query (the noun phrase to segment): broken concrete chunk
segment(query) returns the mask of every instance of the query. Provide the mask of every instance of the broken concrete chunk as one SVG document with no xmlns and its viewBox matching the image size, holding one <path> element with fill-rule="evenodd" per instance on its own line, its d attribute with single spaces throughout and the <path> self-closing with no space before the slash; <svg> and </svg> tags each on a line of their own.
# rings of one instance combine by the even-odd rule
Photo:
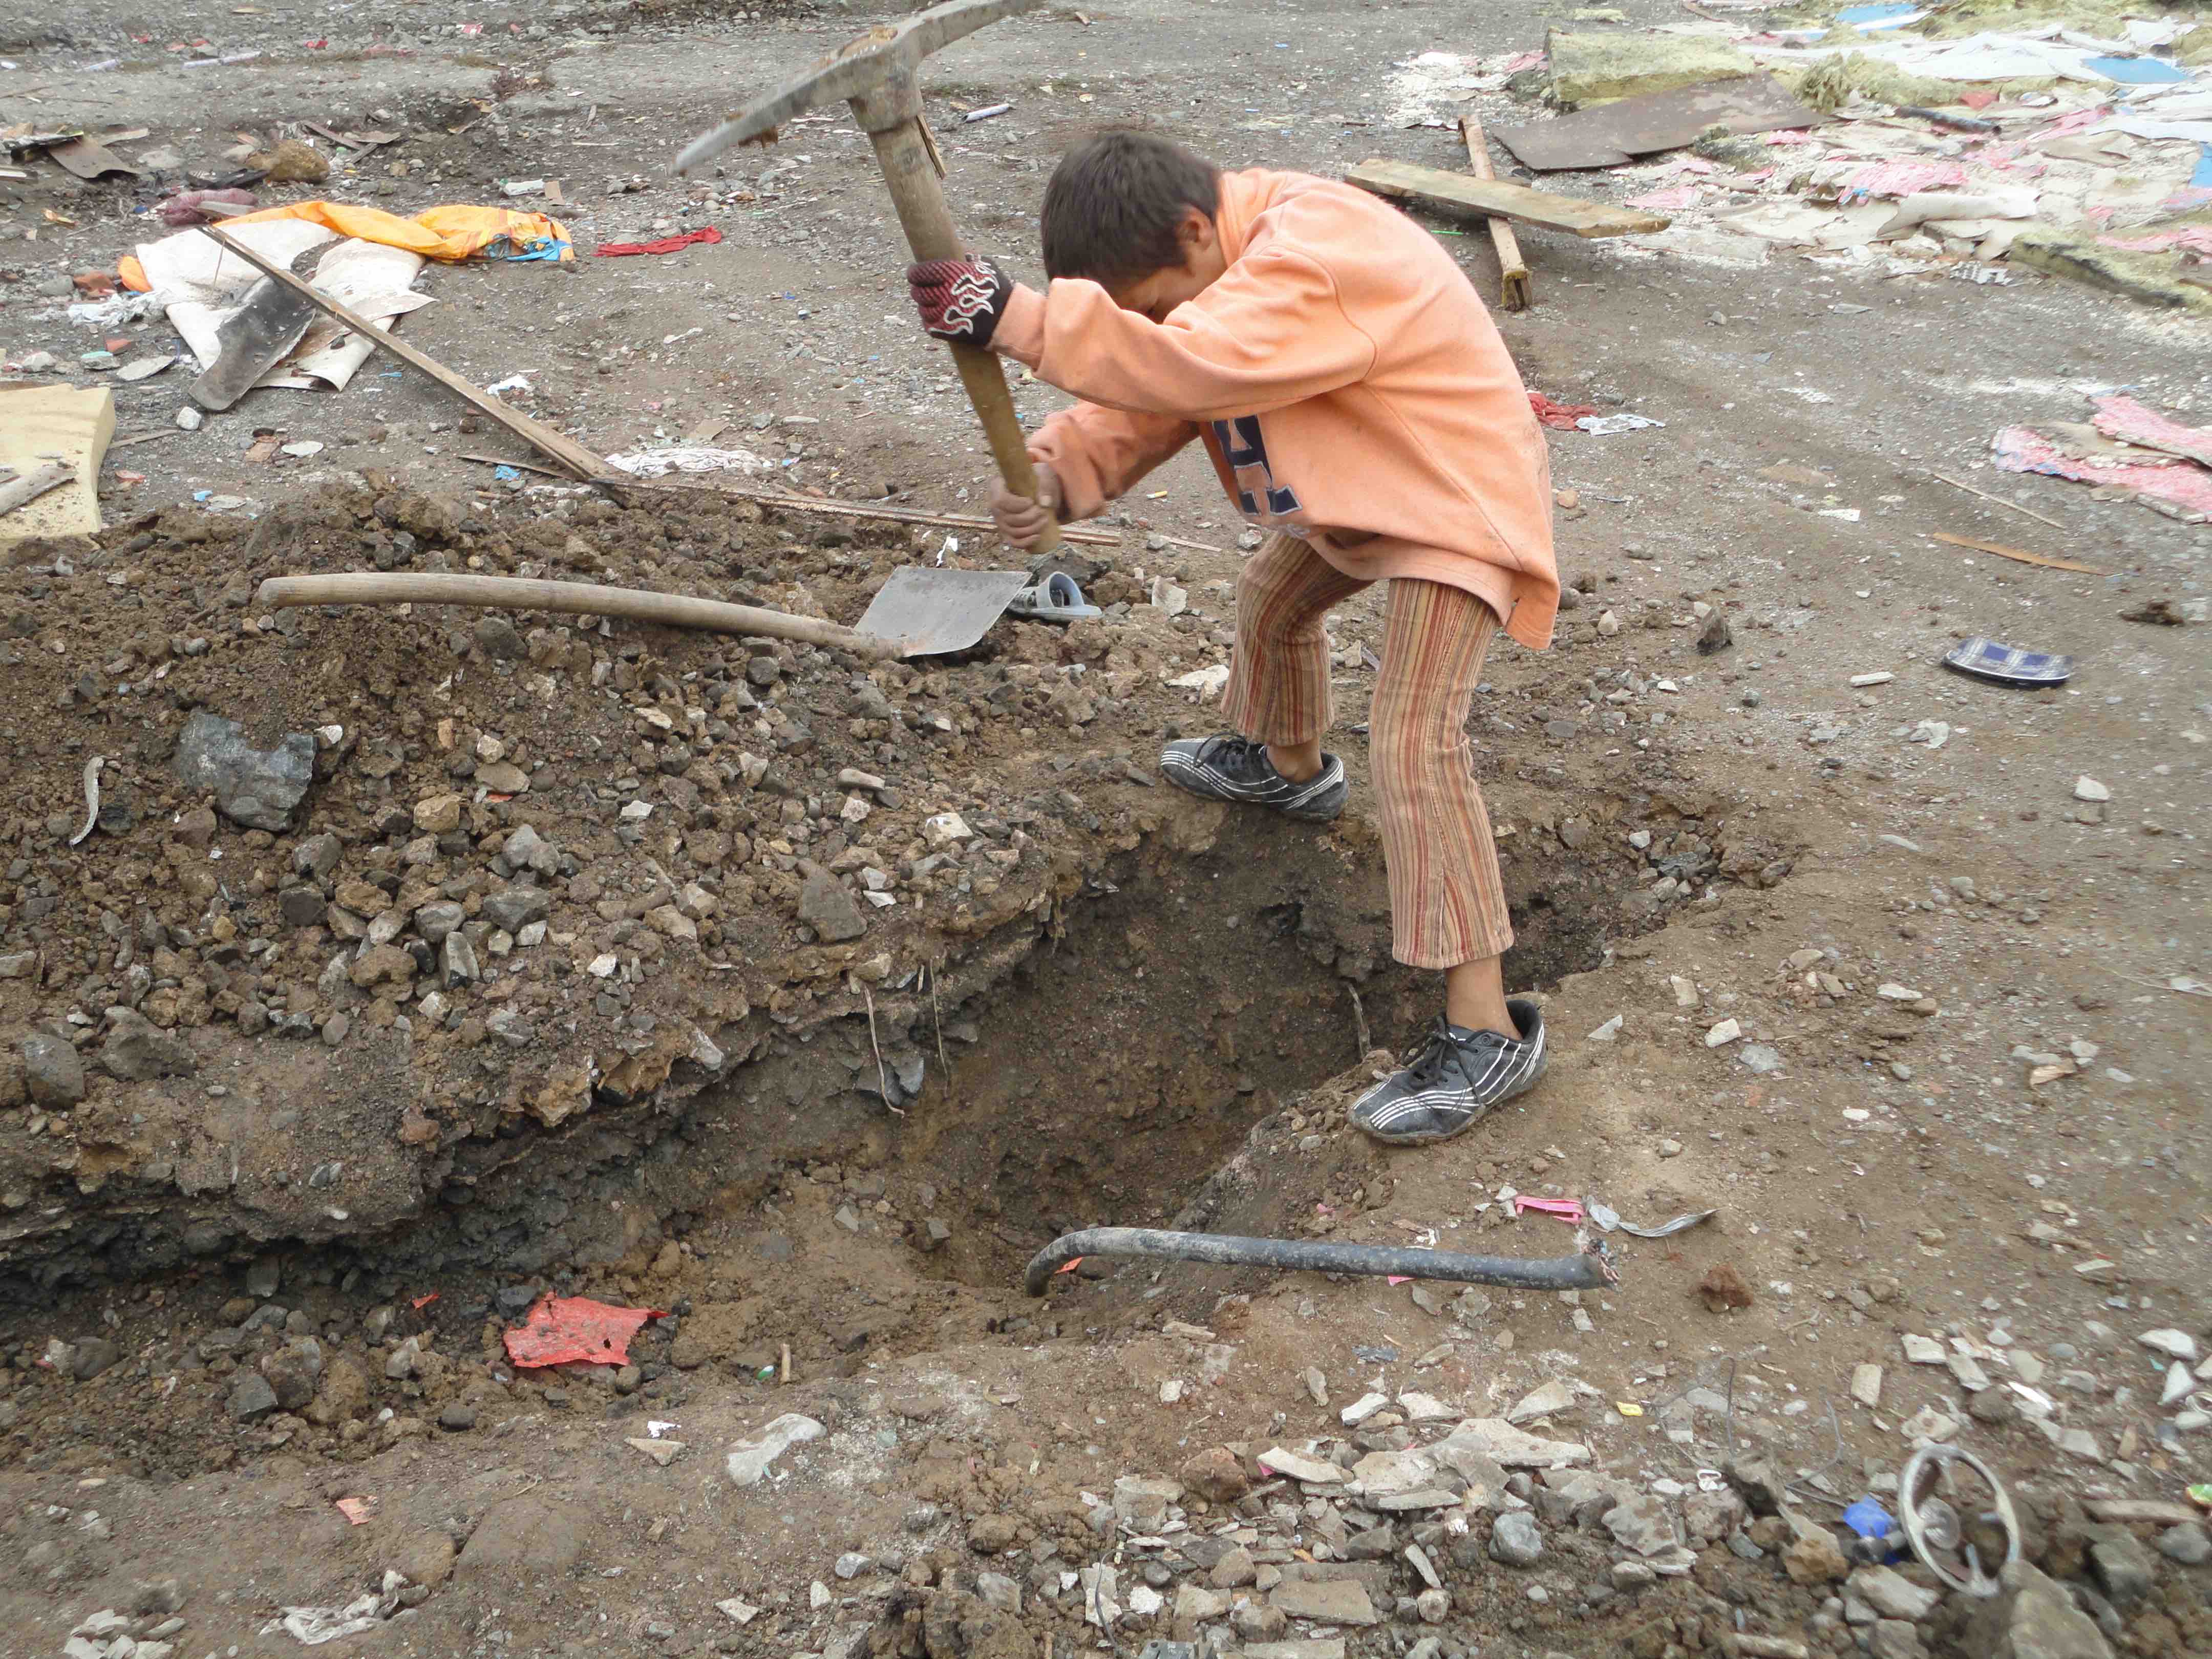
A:
<svg viewBox="0 0 2212 1659">
<path fill-rule="evenodd" d="M 289 828 L 291 814 L 313 781 L 315 750 L 313 736 L 304 732 L 286 734 L 271 750 L 257 750 L 246 741 L 244 726 L 201 708 L 191 714 L 179 738 L 172 765 L 178 777 L 189 787 L 213 791 L 218 811 L 243 826 L 277 833 Z"/>
<path fill-rule="evenodd" d="M 1312 1582 L 1286 1581 L 1270 1593 L 1271 1604 L 1289 1617 L 1333 1625 L 1371 1626 L 1382 1622 L 1382 1616 L 1376 1609 L 1364 1584 L 1352 1578 Z"/>
<path fill-rule="evenodd" d="M 726 1470 L 732 1483 L 741 1488 L 757 1485 L 773 1464 L 789 1447 L 817 1439 L 824 1432 L 822 1423 L 798 1413 L 786 1413 L 775 1419 L 754 1439 L 741 1442 L 726 1455 Z"/>
<path fill-rule="evenodd" d="M 1261 1454 L 1260 1462 L 1263 1468 L 1307 1484 L 1316 1485 L 1341 1485 L 1348 1479 L 1346 1471 L 1326 1461 L 1288 1451 L 1280 1448 L 1273 1448 Z"/>
<path fill-rule="evenodd" d="M 1449 1462 L 1449 1448 L 1463 1448 L 1505 1468 L 1561 1468 L 1591 1461 L 1591 1449 L 1584 1443 L 1548 1440 L 1523 1431 L 1500 1418 L 1466 1419 L 1434 1451 Z"/>
</svg>

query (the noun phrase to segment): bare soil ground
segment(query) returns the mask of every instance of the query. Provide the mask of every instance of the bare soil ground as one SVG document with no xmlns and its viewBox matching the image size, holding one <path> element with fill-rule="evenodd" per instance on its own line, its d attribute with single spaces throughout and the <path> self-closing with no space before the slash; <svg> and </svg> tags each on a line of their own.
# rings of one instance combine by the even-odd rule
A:
<svg viewBox="0 0 2212 1659">
<path fill-rule="evenodd" d="M 2212 691 L 2197 632 L 2124 621 L 2146 600 L 2201 595 L 2206 531 L 1982 461 L 1996 425 L 2078 414 L 2093 386 L 2204 419 L 2203 328 L 2068 286 L 1850 278 L 1792 258 L 1747 272 L 1529 234 L 1538 307 L 1501 321 L 1531 387 L 1665 422 L 1618 438 L 1553 434 L 1562 568 L 1580 595 L 1550 653 L 1499 648 L 1471 729 L 1522 936 L 1508 981 L 1543 995 L 1557 1058 L 1542 1089 L 1448 1148 L 1386 1153 L 1343 1126 L 1346 1103 L 1433 1015 L 1436 987 L 1392 965 L 1370 799 L 1321 835 L 1203 810 L 1158 783 L 1157 744 L 1211 720 L 1169 678 L 1226 659 L 1240 528 L 1195 454 L 1162 470 L 1084 572 L 1109 617 L 1065 632 L 1015 624 L 951 661 L 875 668 L 833 653 L 549 617 L 258 611 L 265 575 L 384 566 L 609 580 L 854 619 L 882 580 L 942 534 L 668 495 L 536 492 L 461 456 L 522 452 L 420 376 L 371 364 L 345 393 L 259 392 L 196 433 L 173 432 L 186 369 L 120 386 L 113 451 L 99 546 L 26 548 L 3 574 L 0 918 L 0 1650 L 52 1655 L 101 1609 L 176 1655 L 294 1653 L 281 1609 L 373 1603 L 335 1650 L 428 1654 L 811 1653 L 1061 1659 L 1170 1635 L 1223 1651 L 1335 1629 L 1358 1655 L 1753 1653 L 1762 1635 L 1826 1653 L 2004 1652 L 1964 1598 L 1877 1624 L 1789 1534 L 1698 1490 L 1729 1452 L 1769 1455 L 1814 1522 L 1894 1478 L 1917 1438 L 1957 1438 L 2008 1481 L 2038 1562 L 2123 1651 L 2177 1656 L 2212 1647 L 2204 1572 L 2171 1524 L 2100 1528 L 2084 1502 L 2181 1498 L 2207 1443 L 2143 1332 L 2172 1328 L 2208 1351 L 2204 998 L 2204 808 Z M 721 422 L 796 488 L 954 510 L 981 501 L 989 464 L 945 365 L 903 315 L 897 238 L 863 139 L 830 118 L 687 186 L 665 164 L 722 110 L 865 27 L 865 14 L 693 8 L 448 12 L 377 3 L 343 13 L 92 7 L 0 46 L 0 119 L 143 125 L 197 169 L 279 123 L 405 131 L 311 193 L 409 210 L 557 176 L 578 248 L 716 224 L 726 240 L 662 258 L 432 269 L 404 336 L 481 384 L 527 374 L 531 410 L 604 453 Z M 1222 161 L 1336 171 L 1371 153 L 1453 167 L 1450 133 L 1386 125 L 1394 59 L 1540 45 L 1539 6 L 1137 4 L 1002 21 L 947 55 L 927 82 L 963 226 L 1032 277 L 1036 199 L 1059 149 L 1100 122 L 1152 121 Z M 1576 1298 L 1092 1261 L 1027 1299 L 1020 1267 L 1060 1231 L 1150 1224 L 1553 1256 L 1570 1229 L 1510 1205 L 1513 1191 L 1715 1219 L 1664 1242 L 1613 1236 L 1621 1283 Z M 1687 1571 L 1653 1579 L 1609 1507 L 1522 1473 L 1425 1511 L 1264 1477 L 1271 1446 L 1340 1460 L 1420 1448 L 1561 1380 L 1570 1402 L 1531 1424 L 1664 1507 Z M 45 163 L 0 191 L 0 338 L 89 384 L 58 284 L 149 238 L 153 185 L 81 184 Z M 179 735 L 204 710 L 259 744 L 322 727 L 307 797 L 280 831 L 219 817 L 173 770 Z M 501 1339 L 544 1290 L 662 1310 L 620 1366 L 518 1370 Z M 1972 633 L 2074 654 L 2065 690 L 2008 693 L 1937 666 Z M 1337 735 L 1357 777 L 1379 594 L 1340 614 Z M 1378 1623 L 1285 1619 L 1279 1584 L 1307 1577 L 1365 1591 Z M 742 1488 L 722 1457 L 785 1412 L 824 1428 Z M 1931 542 L 1936 530 L 2029 547 L 2113 574 L 2039 569 Z M 1527 1506 L 1543 1533 L 1534 1565 L 1494 1559 L 1496 1515 Z M 258 429 L 327 445 L 310 459 L 247 459 Z M 1085 1620 L 1100 1561 L 1125 1612 L 1109 1636 Z M 204 40 L 253 62 L 189 70 L 168 44 Z M 1486 295 L 1496 274 L 1478 234 L 1449 240 Z M 73 848 L 94 755 L 106 812 Z"/>
</svg>

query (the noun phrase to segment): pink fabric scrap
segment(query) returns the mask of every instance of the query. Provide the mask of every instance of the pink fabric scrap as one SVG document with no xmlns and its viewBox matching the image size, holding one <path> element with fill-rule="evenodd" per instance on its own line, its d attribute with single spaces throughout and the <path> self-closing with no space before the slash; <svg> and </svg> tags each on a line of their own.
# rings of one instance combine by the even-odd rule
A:
<svg viewBox="0 0 2212 1659">
<path fill-rule="evenodd" d="M 2179 247 L 2212 256 L 2212 226 L 2197 225 L 2182 228 L 2134 236 L 2101 235 L 2097 239 L 2100 244 L 2124 251 L 2166 252 Z"/>
<path fill-rule="evenodd" d="M 1578 1225 L 1584 1218 L 1583 1206 L 1578 1200 L 1551 1200 L 1516 1194 L 1513 1201 L 1516 1215 L 1531 1210 L 1555 1216 Z"/>
<path fill-rule="evenodd" d="M 2189 428 L 2124 394 L 2092 398 L 2096 411 L 2092 420 L 2098 431 L 2113 439 L 2193 460 L 2206 466 L 2212 466 L 2212 429 Z M 2200 228 L 2200 234 L 2212 238 L 2212 228 Z"/>
<path fill-rule="evenodd" d="M 1858 170 L 1842 184 L 1843 197 L 1899 197 L 1948 187 L 1962 185 L 1967 181 L 1965 170 L 1954 162 L 1914 161 L 1875 162 Z"/>
<path fill-rule="evenodd" d="M 2125 465 L 2101 467 L 2065 454 L 2057 446 L 2028 427 L 2014 426 L 2001 429 L 1991 441 L 1993 458 L 1999 469 L 2014 472 L 2036 472 L 2130 493 L 2187 522 L 2212 521 L 2212 471 L 2196 466 Z"/>
<path fill-rule="evenodd" d="M 1625 206 L 1653 211 L 1671 211 L 1692 206 L 1699 199 L 1699 190 L 1695 185 L 1686 184 L 1655 190 L 1625 200 Z"/>
</svg>

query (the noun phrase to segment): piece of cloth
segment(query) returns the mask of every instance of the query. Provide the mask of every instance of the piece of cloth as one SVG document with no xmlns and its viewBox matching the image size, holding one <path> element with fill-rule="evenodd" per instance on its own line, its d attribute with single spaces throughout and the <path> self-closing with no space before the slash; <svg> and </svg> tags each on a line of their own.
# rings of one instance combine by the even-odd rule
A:
<svg viewBox="0 0 2212 1659">
<path fill-rule="evenodd" d="M 1328 563 L 1357 581 L 1417 576 L 1480 598 L 1522 643 L 1540 649 L 1549 642 L 1558 605 L 1547 452 L 1519 374 L 1483 303 L 1443 246 L 1402 213 L 1364 191 L 1302 174 L 1253 170 L 1223 174 L 1215 222 L 1229 264 L 1222 277 L 1159 323 L 1117 307 L 1104 288 L 1085 280 L 1055 280 L 1045 294 L 1016 286 L 993 345 L 1086 402 L 1051 417 L 1030 446 L 1060 477 L 1066 517 L 1090 517 L 1194 435 L 1201 437 L 1229 496 L 1253 524 L 1303 534 Z"/>
<path fill-rule="evenodd" d="M 926 331 L 939 339 L 981 349 L 988 346 L 1013 285 L 997 266 L 987 260 L 969 258 L 924 261 L 910 264 L 907 272 L 912 298 Z"/>
<path fill-rule="evenodd" d="M 1395 959 L 1416 969 L 1443 969 L 1504 953 L 1514 939 L 1486 807 L 1474 774 L 1464 728 L 1496 617 L 1485 603 L 1465 590 L 1418 577 L 1391 580 L 1379 672 L 1370 712 L 1370 771 L 1381 817 Z M 1238 584 L 1236 642 L 1223 702 L 1225 718 L 1244 736 L 1279 747 L 1320 738 L 1331 720 L 1329 672 L 1322 617 L 1369 583 L 1345 574 L 1297 538 L 1277 533 L 1244 563 Z"/>
<path fill-rule="evenodd" d="M 664 1316 L 664 1310 L 617 1307 L 583 1297 L 544 1297 L 531 1308 L 524 1323 L 504 1333 L 504 1344 L 510 1359 L 518 1366 L 538 1367 L 578 1362 L 621 1366 L 628 1364 L 627 1341 L 647 1320 Z"/>
<path fill-rule="evenodd" d="M 573 258 L 567 228 L 546 216 L 501 208 L 459 204 L 436 206 L 407 219 L 373 207 L 317 200 L 267 209 L 225 221 L 225 229 L 279 219 L 301 219 L 320 224 L 340 235 L 402 248 L 431 260 L 461 261 L 477 258 L 565 260 Z"/>
<path fill-rule="evenodd" d="M 708 226 L 686 234 L 642 242 L 608 242 L 599 245 L 594 250 L 596 257 L 623 257 L 666 254 L 696 244 L 713 245 L 720 243 L 723 239 L 718 228 Z"/>
</svg>

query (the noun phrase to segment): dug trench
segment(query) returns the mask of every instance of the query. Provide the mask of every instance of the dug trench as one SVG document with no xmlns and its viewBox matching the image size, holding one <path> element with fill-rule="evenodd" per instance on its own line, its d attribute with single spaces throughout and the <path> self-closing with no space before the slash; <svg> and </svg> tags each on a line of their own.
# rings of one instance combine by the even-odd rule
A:
<svg viewBox="0 0 2212 1659">
<path fill-rule="evenodd" d="M 1019 1293 L 1021 1266 L 1059 1232 L 1104 1223 L 1310 1236 L 1388 1201 L 1384 1166 L 1342 1128 L 1342 1093 L 1432 1017 L 1435 982 L 1391 963 L 1380 850 L 1365 796 L 1327 833 L 1226 813 L 1162 787 L 1140 757 L 1207 714 L 1163 682 L 1229 642 L 1206 609 L 1164 616 L 1118 570 L 1093 572 L 1108 618 L 1067 632 L 1013 624 L 967 659 L 859 673 L 829 653 L 650 630 L 362 612 L 254 614 L 246 599 L 263 575 L 363 562 L 580 574 L 851 617 L 901 555 L 884 532 L 786 526 L 689 503 L 631 512 L 571 496 L 521 513 L 404 497 L 371 479 L 241 528 L 191 513 L 126 528 L 94 552 L 19 568 L 10 653 L 31 692 L 9 738 L 47 814 L 15 823 L 11 1058 L 31 1032 L 49 1093 L 13 1102 L 1 1148 L 9 1452 L 44 1465 L 100 1446 L 173 1475 L 280 1445 L 349 1458 L 448 1403 L 561 1395 L 580 1382 L 515 1375 L 497 1339 L 547 1289 L 665 1309 L 627 1373 L 596 1367 L 587 1382 L 673 1405 L 709 1374 L 742 1382 L 784 1361 L 816 1377 L 1053 1320 Z M 1714 891 L 1771 885 L 1789 867 L 1772 827 L 1632 750 L 1569 768 L 1476 738 L 1519 933 L 1511 983 L 1540 990 Z M 312 787 L 289 823 L 256 829 L 173 769 L 180 730 L 203 712 L 240 718 L 255 743 L 288 729 L 322 732 Z M 1492 694 L 1496 723 L 1595 700 L 1571 644 Z M 76 773 L 91 753 L 109 757 L 98 835 L 72 851 Z M 1127 1317 L 1152 1285 L 1133 1270 L 1085 1317 Z M 1340 715 L 1357 773 L 1362 676 L 1351 673 Z M 851 895 L 872 871 L 901 901 L 863 917 Z M 455 975 L 431 933 L 467 941 L 478 976 Z M 51 1093 L 58 1042 L 76 1055 L 76 1099 Z"/>
</svg>

